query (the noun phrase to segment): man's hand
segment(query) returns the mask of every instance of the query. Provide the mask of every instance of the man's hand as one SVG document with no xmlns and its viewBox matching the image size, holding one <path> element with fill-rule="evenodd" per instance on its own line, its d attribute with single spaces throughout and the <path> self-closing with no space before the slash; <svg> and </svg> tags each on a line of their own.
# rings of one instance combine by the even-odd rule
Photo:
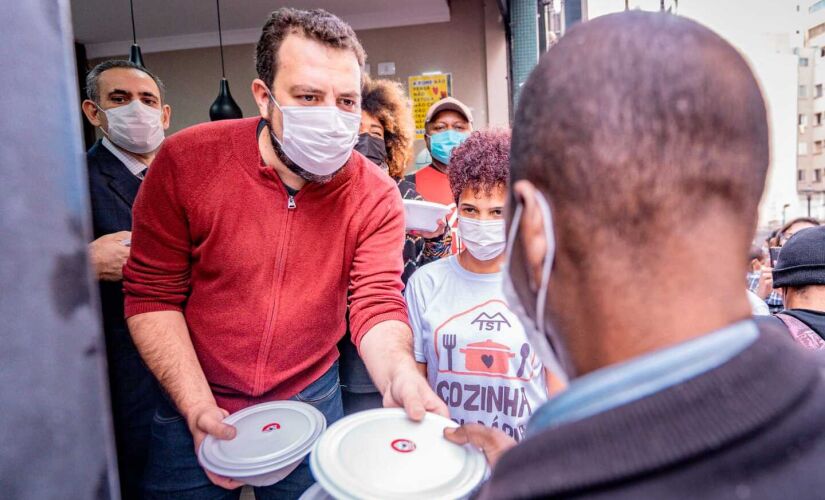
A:
<svg viewBox="0 0 825 500">
<path fill-rule="evenodd" d="M 440 237 L 444 234 L 447 227 L 446 220 L 441 218 L 438 222 L 438 226 L 436 230 L 431 232 L 419 231 L 410 231 L 410 234 L 414 236 L 418 236 L 422 237 L 426 239 L 432 239 Z"/>
<path fill-rule="evenodd" d="M 122 269 L 130 255 L 130 248 L 121 242 L 131 238 L 131 231 L 120 231 L 122 232 L 113 233 L 102 236 L 89 244 L 89 257 L 96 276 L 98 280 L 107 281 L 122 281 Z"/>
<path fill-rule="evenodd" d="M 228 412 L 214 405 L 205 405 L 190 411 L 187 419 L 187 423 L 194 439 L 195 451 L 197 457 L 201 443 L 208 434 L 218 439 L 231 440 L 236 436 L 236 429 L 232 426 L 223 423 L 224 418 L 228 417 Z M 205 469 L 206 475 L 214 484 L 223 488 L 231 490 L 243 486 L 242 482 L 215 474 Z"/>
<path fill-rule="evenodd" d="M 767 266 L 763 266 L 762 265 L 757 287 L 755 292 L 761 299 L 766 300 L 770 295 L 773 290 L 773 279 L 772 275 L 773 269 Z"/>
<path fill-rule="evenodd" d="M 415 421 L 423 420 L 426 411 L 449 417 L 449 413 L 446 404 L 433 392 L 425 378 L 414 368 L 398 369 L 390 381 L 383 394 L 383 407 L 403 407 L 409 418 Z"/>
<path fill-rule="evenodd" d="M 447 440 L 459 445 L 469 444 L 482 450 L 485 455 L 490 466 L 494 466 L 503 454 L 508 450 L 517 444 L 515 440 L 505 433 L 498 429 L 492 428 L 479 424 L 466 424 L 457 428 L 446 428 L 444 431 L 444 436 Z"/>
</svg>

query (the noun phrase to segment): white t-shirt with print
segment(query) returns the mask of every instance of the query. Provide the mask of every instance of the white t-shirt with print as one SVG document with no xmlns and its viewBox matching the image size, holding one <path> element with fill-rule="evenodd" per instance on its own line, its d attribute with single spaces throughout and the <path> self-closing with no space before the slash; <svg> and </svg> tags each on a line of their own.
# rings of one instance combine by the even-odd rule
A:
<svg viewBox="0 0 825 500">
<path fill-rule="evenodd" d="M 462 268 L 455 255 L 423 266 L 410 278 L 405 292 L 414 338 L 414 351 L 417 362 L 427 363 L 428 381 L 440 398 L 446 402 L 452 419 L 459 423 L 479 423 L 500 429 L 518 440 L 522 438 L 530 416 L 547 398 L 546 384 L 542 365 L 527 340 L 524 330 L 517 317 L 507 306 L 502 291 L 502 273 L 476 274 Z"/>
</svg>

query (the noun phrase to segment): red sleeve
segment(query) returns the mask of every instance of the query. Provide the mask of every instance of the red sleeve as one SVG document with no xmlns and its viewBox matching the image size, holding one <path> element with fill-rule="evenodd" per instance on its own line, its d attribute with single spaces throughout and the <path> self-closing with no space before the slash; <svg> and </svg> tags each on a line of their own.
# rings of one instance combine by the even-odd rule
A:
<svg viewBox="0 0 825 500">
<path fill-rule="evenodd" d="M 142 313 L 167 310 L 180 311 L 189 291 L 191 245 L 185 211 L 178 195 L 179 184 L 175 175 L 177 167 L 170 148 L 163 146 L 154 161 L 142 185 L 133 207 L 133 224 L 130 256 L 124 268 L 125 316 L 129 317 Z"/>
<path fill-rule="evenodd" d="M 350 275 L 350 328 L 352 340 L 359 347 L 361 339 L 370 329 L 379 323 L 390 320 L 399 320 L 409 325 L 406 307 L 402 292 L 403 288 L 401 277 L 403 269 L 403 260 L 402 253 L 405 237 L 403 204 L 397 186 L 386 184 L 383 195 L 366 215 L 364 223 L 360 230 Z"/>
</svg>

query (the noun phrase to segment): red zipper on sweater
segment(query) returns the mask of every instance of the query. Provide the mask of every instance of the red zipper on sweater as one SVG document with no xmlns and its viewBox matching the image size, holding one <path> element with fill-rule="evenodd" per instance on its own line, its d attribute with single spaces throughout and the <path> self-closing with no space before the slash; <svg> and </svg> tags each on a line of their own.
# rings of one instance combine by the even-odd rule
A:
<svg viewBox="0 0 825 500">
<path fill-rule="evenodd" d="M 280 292 L 283 288 L 283 283 L 286 266 L 284 264 L 285 249 L 288 245 L 290 237 L 290 232 L 293 213 L 297 206 L 294 196 L 287 193 L 288 197 L 287 204 L 287 211 L 279 247 L 276 256 L 274 277 L 270 294 L 272 298 L 267 322 L 264 329 L 264 333 L 256 363 L 255 376 L 252 393 L 253 397 L 259 396 L 263 393 L 262 380 L 271 348 L 275 321 L 280 302 Z"/>
</svg>

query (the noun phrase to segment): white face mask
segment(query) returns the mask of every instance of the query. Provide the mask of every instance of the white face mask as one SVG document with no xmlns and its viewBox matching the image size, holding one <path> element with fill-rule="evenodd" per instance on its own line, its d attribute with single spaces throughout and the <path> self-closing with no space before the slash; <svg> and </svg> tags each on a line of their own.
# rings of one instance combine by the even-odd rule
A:
<svg viewBox="0 0 825 500">
<path fill-rule="evenodd" d="M 100 111 L 104 113 L 106 117 L 108 128 L 104 133 L 112 143 L 127 151 L 138 154 L 149 153 L 159 148 L 165 137 L 161 119 L 162 113 L 160 109 L 153 108 L 136 99 L 125 106 L 114 107 L 104 110 L 96 105 Z"/>
<path fill-rule="evenodd" d="M 269 92 L 269 97 L 282 114 L 283 140 L 279 140 L 272 131 L 272 135 L 281 147 L 285 155 L 298 166 L 310 173 L 320 176 L 328 176 L 339 170 L 348 160 L 357 141 L 361 120 L 361 114 L 345 112 L 333 106 L 280 106 Z"/>
<path fill-rule="evenodd" d="M 542 269 L 542 275 L 535 304 L 536 320 L 530 317 L 520 300 L 513 284 L 510 272 L 513 266 L 512 251 L 523 210 L 523 203 L 517 203 L 507 244 L 507 261 L 504 267 L 503 288 L 505 299 L 512 310 L 520 319 L 526 331 L 528 339 L 543 364 L 567 385 L 574 372 L 570 356 L 557 332 L 546 324 L 545 315 L 547 292 L 555 254 L 556 243 L 550 206 L 541 192 L 537 191 L 536 198 L 542 212 L 547 248 Z"/>
<path fill-rule="evenodd" d="M 483 221 L 461 217 L 459 217 L 458 224 L 459 234 L 462 242 L 469 252 L 477 259 L 483 261 L 487 261 L 493 259 L 501 254 L 505 247 L 505 229 L 504 220 L 495 220 Z"/>
</svg>

